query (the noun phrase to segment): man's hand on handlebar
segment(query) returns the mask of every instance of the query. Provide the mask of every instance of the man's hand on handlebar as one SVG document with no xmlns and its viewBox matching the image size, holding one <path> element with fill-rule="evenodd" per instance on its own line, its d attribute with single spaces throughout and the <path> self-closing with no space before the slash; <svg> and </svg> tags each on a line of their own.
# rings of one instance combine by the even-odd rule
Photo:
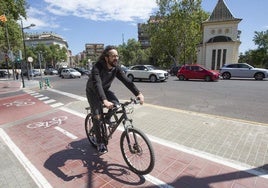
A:
<svg viewBox="0 0 268 188">
<path fill-rule="evenodd" d="M 114 107 L 114 104 L 111 102 L 105 99 L 104 101 L 103 99 L 103 103 L 106 108 L 111 109 Z"/>
<path fill-rule="evenodd" d="M 141 105 L 144 103 L 144 97 L 141 92 L 136 96 L 138 100 L 139 100 Z"/>
</svg>

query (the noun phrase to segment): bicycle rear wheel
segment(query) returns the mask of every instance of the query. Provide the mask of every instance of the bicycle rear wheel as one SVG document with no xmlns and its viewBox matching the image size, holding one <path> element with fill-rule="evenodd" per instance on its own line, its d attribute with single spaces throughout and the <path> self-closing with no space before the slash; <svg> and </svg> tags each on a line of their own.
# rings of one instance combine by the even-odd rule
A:
<svg viewBox="0 0 268 188">
<path fill-rule="evenodd" d="M 128 128 L 128 130 L 124 131 L 121 136 L 120 141 L 120 146 L 123 157 L 126 163 L 133 172 L 140 175 L 144 175 L 149 173 L 153 170 L 155 162 L 155 157 L 153 149 L 151 143 L 145 134 L 141 131 L 135 128 Z"/>
<path fill-rule="evenodd" d="M 92 114 L 88 114 L 85 119 L 85 129 L 87 137 L 90 143 L 95 147 L 97 146 L 97 140 L 96 135 L 94 131 L 92 119 Z"/>
</svg>

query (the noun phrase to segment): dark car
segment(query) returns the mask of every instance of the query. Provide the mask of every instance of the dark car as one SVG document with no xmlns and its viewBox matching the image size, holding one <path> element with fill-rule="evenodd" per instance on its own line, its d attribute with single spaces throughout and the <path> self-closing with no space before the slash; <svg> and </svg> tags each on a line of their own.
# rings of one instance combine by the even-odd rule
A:
<svg viewBox="0 0 268 188">
<path fill-rule="evenodd" d="M 84 68 L 77 67 L 73 68 L 82 74 L 80 75 L 89 75 L 90 73 L 90 71 Z"/>
<path fill-rule="evenodd" d="M 172 76 L 176 76 L 178 72 L 178 71 L 181 67 L 181 65 L 177 65 L 179 66 L 172 66 L 170 70 L 169 69 L 169 74 Z"/>
<path fill-rule="evenodd" d="M 48 68 L 44 70 L 44 74 L 47 75 L 53 75 L 58 74 L 58 71 L 56 69 L 52 68 Z"/>
<path fill-rule="evenodd" d="M 38 71 L 34 69 L 31 69 L 33 70 L 29 70 L 27 73 L 27 71 L 23 72 L 23 76 L 28 76 L 29 75 L 31 77 L 41 76 L 41 73 Z"/>
<path fill-rule="evenodd" d="M 1 70 L 0 73 L 0 77 L 6 77 L 8 74 L 8 72 L 4 70 Z"/>
<path fill-rule="evenodd" d="M 61 73 L 63 69 L 66 69 L 62 67 L 58 69 L 58 74 L 61 78 Z"/>
<path fill-rule="evenodd" d="M 207 81 L 214 81 L 218 80 L 220 75 L 219 72 L 211 70 L 209 70 L 205 68 L 200 65 L 196 64 L 192 64 L 190 65 L 183 65 L 179 70 L 177 74 L 177 76 L 179 79 L 180 80 L 199 79 L 201 79 Z"/>
</svg>

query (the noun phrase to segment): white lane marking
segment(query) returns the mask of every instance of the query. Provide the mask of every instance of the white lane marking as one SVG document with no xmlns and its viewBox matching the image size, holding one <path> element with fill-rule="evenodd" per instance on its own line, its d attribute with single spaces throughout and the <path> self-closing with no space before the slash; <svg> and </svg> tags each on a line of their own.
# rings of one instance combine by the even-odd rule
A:
<svg viewBox="0 0 268 188">
<path fill-rule="evenodd" d="M 55 129 L 62 133 L 68 137 L 74 140 L 78 138 L 78 137 L 67 131 L 58 126 L 55 126 L 54 129 Z"/>
<path fill-rule="evenodd" d="M 77 100 L 84 101 L 88 100 L 84 97 L 81 97 L 81 96 L 70 93 L 65 92 L 57 90 L 50 88 L 47 89 L 50 91 L 54 91 L 52 92 L 58 93 L 62 95 L 68 96 L 68 97 L 76 99 Z"/>
<path fill-rule="evenodd" d="M 29 95 L 36 96 L 34 95 L 39 95 L 41 93 L 34 92 Z"/>
<path fill-rule="evenodd" d="M 77 111 L 64 107 L 61 107 L 60 109 L 69 113 L 73 114 L 82 118 L 85 118 L 87 116 L 85 114 L 77 112 Z"/>
<path fill-rule="evenodd" d="M 37 98 L 40 100 L 46 100 L 50 98 L 46 96 L 45 97 Z"/>
<path fill-rule="evenodd" d="M 50 106 L 54 108 L 64 105 L 65 104 L 58 102 L 60 103 L 56 103 L 51 105 Z"/>
<path fill-rule="evenodd" d="M 143 176 L 146 177 L 144 178 L 148 181 L 149 181 L 154 184 L 161 188 L 173 188 L 173 186 L 169 185 L 162 181 L 148 174 Z"/>
<path fill-rule="evenodd" d="M 35 167 L 26 157 L 22 152 L 15 144 L 5 132 L 1 127 L 0 129 L 0 136 L 5 143 L 13 153 L 29 174 L 38 186 L 39 187 L 48 188 L 52 188 L 52 187 L 48 181 L 45 178 Z"/>
<path fill-rule="evenodd" d="M 46 104 L 52 103 L 56 101 L 57 100 L 51 99 L 50 100 L 44 101 L 42 101 Z"/>
<path fill-rule="evenodd" d="M 41 95 L 34 95 L 35 98 L 43 97 L 45 95 L 39 94 Z"/>
<path fill-rule="evenodd" d="M 30 94 L 37 93 L 34 91 L 28 90 L 24 90 L 26 93 Z"/>
</svg>

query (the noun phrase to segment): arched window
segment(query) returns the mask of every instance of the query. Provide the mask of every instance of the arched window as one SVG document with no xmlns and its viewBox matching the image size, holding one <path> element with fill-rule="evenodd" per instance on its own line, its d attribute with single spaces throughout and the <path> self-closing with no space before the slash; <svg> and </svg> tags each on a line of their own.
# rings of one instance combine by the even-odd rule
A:
<svg viewBox="0 0 268 188">
<path fill-rule="evenodd" d="M 229 37 L 227 36 L 215 36 L 217 37 L 210 38 L 207 43 L 223 42 L 228 42 L 233 40 Z"/>
</svg>

